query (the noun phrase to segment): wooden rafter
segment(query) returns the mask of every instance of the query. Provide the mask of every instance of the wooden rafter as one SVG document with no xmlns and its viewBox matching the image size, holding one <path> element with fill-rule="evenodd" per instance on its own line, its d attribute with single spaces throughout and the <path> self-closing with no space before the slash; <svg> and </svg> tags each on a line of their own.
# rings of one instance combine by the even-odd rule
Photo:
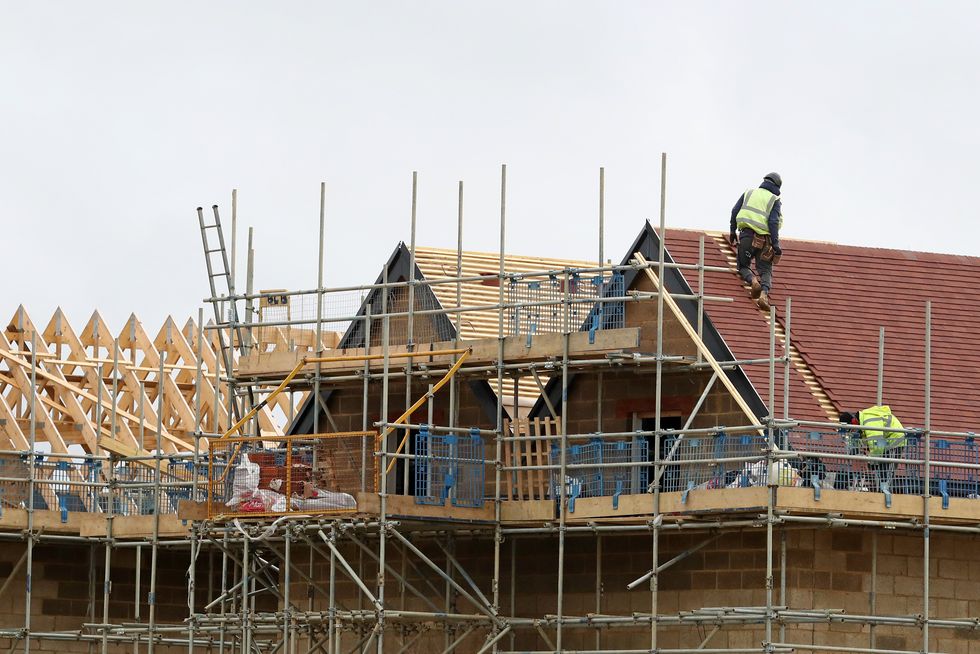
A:
<svg viewBox="0 0 980 654">
<path fill-rule="evenodd" d="M 197 323 L 189 319 L 181 329 L 169 316 L 153 339 L 135 315 L 115 334 L 96 311 L 81 331 L 75 330 L 59 308 L 41 329 L 20 306 L 0 334 L 0 449 L 23 451 L 30 448 L 30 426 L 34 424 L 37 443 L 47 443 L 53 453 L 68 453 L 68 446 L 77 445 L 94 454 L 106 450 L 121 454 L 146 455 L 159 446 L 165 454 L 193 450 L 199 410 L 201 431 L 220 432 L 228 427 L 228 384 L 216 379 L 217 343 L 211 330 L 199 344 Z M 260 410 L 257 417 L 262 435 L 282 436 L 286 421 L 296 405 L 284 394 Z M 257 344 L 265 351 L 280 351 L 294 345 L 277 329 L 264 330 L 267 337 Z M 299 349 L 313 349 L 312 341 Z M 201 439 L 201 446 L 207 448 L 207 439 Z M 160 374 L 161 359 L 164 363 L 164 374 Z"/>
</svg>

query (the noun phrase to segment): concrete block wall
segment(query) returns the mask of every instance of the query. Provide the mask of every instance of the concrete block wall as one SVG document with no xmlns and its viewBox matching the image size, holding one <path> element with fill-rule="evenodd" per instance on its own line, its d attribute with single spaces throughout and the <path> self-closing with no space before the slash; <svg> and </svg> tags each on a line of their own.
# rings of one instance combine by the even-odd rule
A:
<svg viewBox="0 0 980 654">
<path fill-rule="evenodd" d="M 850 615 L 870 614 L 872 586 L 876 587 L 876 615 L 917 615 L 923 611 L 922 535 L 840 528 L 776 530 L 774 544 L 774 602 L 795 609 L 827 610 Z M 766 532 L 760 529 L 727 533 L 661 573 L 657 612 L 668 616 L 705 607 L 765 606 Z M 597 538 L 570 534 L 566 542 L 563 613 L 567 616 L 648 614 L 652 597 L 646 585 L 629 592 L 626 585 L 652 567 L 650 535 L 603 535 L 601 562 L 596 560 Z M 41 544 L 34 550 L 32 628 L 41 631 L 77 630 L 90 621 L 94 591 L 94 622 L 101 620 L 102 547 Z M 532 619 L 557 613 L 557 537 L 507 539 L 501 546 L 500 611 Z M 975 536 L 933 532 L 930 568 L 930 615 L 935 618 L 967 618 L 980 616 L 980 555 Z M 413 610 L 444 609 L 444 581 L 396 543 L 389 540 L 386 596 L 389 607 Z M 186 617 L 186 550 L 160 549 L 158 562 L 157 615 L 160 624 L 179 623 Z M 786 641 L 801 644 L 851 647 L 871 645 L 869 627 L 831 621 L 786 627 Z M 647 648 L 650 627 L 640 625 L 617 629 L 565 628 L 564 645 L 570 649 L 594 649 L 597 635 L 603 649 Z M 113 551 L 110 618 L 115 621 L 135 621 L 135 551 L 117 548 Z M 452 546 L 461 563 L 488 598 L 492 593 L 493 548 L 490 534 L 458 536 Z M 980 653 L 980 631 L 932 628 L 929 650 L 957 654 Z M 0 628 L 20 628 L 24 621 L 24 571 L 0 597 Z M 875 647 L 887 650 L 920 650 L 922 634 L 918 627 L 876 627 Z M 762 625 L 724 627 L 709 642 L 708 647 L 759 647 L 765 634 Z M 659 647 L 697 647 L 712 625 L 677 627 L 663 624 L 659 631 Z M 338 568 L 335 592 L 341 607 L 370 609 L 369 601 Z M 699 544 L 706 534 L 674 534 L 661 537 L 661 563 Z M 374 590 L 378 566 L 348 541 L 341 548 L 346 559 Z M 206 551 L 198 561 L 197 610 L 220 588 L 220 579 L 210 575 Z M 7 578 L 25 549 L 22 543 L 0 544 L 0 583 Z M 33 641 L 32 650 L 44 652 L 89 651 L 84 642 Z M 143 551 L 140 614 L 145 621 L 148 612 L 149 550 Z M 513 645 L 520 649 L 545 649 L 545 643 L 534 631 L 516 633 Z M 445 558 L 435 542 L 417 537 L 414 543 L 444 570 Z M 329 580 L 329 561 L 317 554 L 312 577 L 325 589 Z M 291 594 L 301 609 L 307 606 L 308 585 L 295 574 Z M 444 635 L 436 628 L 416 642 L 419 648 L 444 646 Z M 780 594 L 780 542 L 786 537 L 786 600 Z M 476 608 L 455 592 L 450 610 L 475 614 Z M 257 597 L 258 611 L 276 610 L 278 601 L 270 593 Z M 471 634 L 461 653 L 478 650 L 485 632 Z M 297 544 L 293 549 L 297 565 L 306 572 L 307 551 Z M 392 572 L 404 574 L 407 583 L 423 592 L 429 602 L 417 598 Z M 313 610 L 326 610 L 327 598 L 314 590 L 312 597 Z M 601 567 L 601 593 L 596 597 L 597 572 Z M 353 646 L 356 637 L 346 633 L 344 643 Z M 402 645 L 391 633 L 392 652 Z M 114 652 L 130 651 L 131 647 L 112 646 Z M 360 536 L 374 550 L 376 541 Z M 15 644 L 0 639 L 0 648 Z M 554 628 L 545 630 L 553 641 Z"/>
<path fill-rule="evenodd" d="M 36 545 L 33 553 L 31 619 L 33 631 L 78 631 L 87 623 L 101 623 L 103 615 L 104 548 L 101 544 L 87 545 L 42 543 Z M 111 557 L 109 618 L 116 623 L 137 621 L 137 602 L 139 606 L 139 619 L 145 622 L 149 613 L 148 596 L 150 588 L 150 547 L 144 547 L 140 562 L 140 593 L 136 595 L 136 551 L 131 548 L 114 548 Z M 156 619 L 159 624 L 180 624 L 188 616 L 187 573 L 189 561 L 187 550 L 162 547 L 158 552 L 156 590 Z M 26 570 L 21 568 L 0 600 L 0 629 L 18 629 L 24 626 Z M 0 584 L 8 578 L 25 551 L 25 544 L 18 542 L 0 543 Z M 37 652 L 90 652 L 88 643 L 32 639 L 31 650 Z M 209 585 L 206 557 L 198 562 L 197 610 L 203 610 Z M 273 598 L 263 598 L 258 604 L 268 611 L 277 605 Z M 113 652 L 132 652 L 132 644 L 109 647 Z M 211 580 L 211 588 L 220 588 L 220 566 Z M 14 644 L 8 639 L 0 639 L 0 647 L 10 647 Z"/>
<path fill-rule="evenodd" d="M 655 411 L 656 378 L 652 369 L 646 369 L 604 372 L 602 382 L 602 400 L 598 396 L 599 385 L 598 373 L 593 372 L 577 374 L 569 390 L 568 413 L 568 434 L 587 434 L 600 431 L 599 413 L 601 408 L 601 432 L 629 431 L 634 429 L 633 416 L 652 417 Z M 663 416 L 674 416 L 685 420 L 690 415 L 710 378 L 710 372 L 680 374 L 667 369 L 662 378 L 662 395 L 661 410 Z M 709 393 L 692 424 L 692 428 L 708 428 L 720 425 L 744 425 L 748 421 L 723 386 L 717 383 Z"/>
<path fill-rule="evenodd" d="M 852 615 L 871 614 L 872 550 L 877 547 L 876 615 L 918 615 L 922 610 L 922 536 L 844 529 L 777 529 L 774 541 L 774 605 L 784 602 L 792 609 L 827 610 Z M 660 574 L 657 612 L 665 616 L 707 607 L 765 606 L 766 539 L 763 529 L 727 533 Z M 566 543 L 563 613 L 567 616 L 649 614 L 652 596 L 646 584 L 630 592 L 625 586 L 652 567 L 651 536 L 606 535 L 602 537 L 601 594 L 596 604 L 596 539 L 591 536 L 569 536 Z M 502 545 L 500 592 L 501 614 L 511 614 L 511 588 L 515 588 L 513 614 L 519 617 L 538 618 L 557 613 L 557 537 L 516 539 L 514 560 L 509 540 Z M 931 568 L 930 613 L 933 618 L 964 618 L 980 616 L 980 556 L 973 536 L 934 532 Z M 871 631 L 866 625 L 831 622 L 785 626 L 787 643 L 848 647 L 871 646 Z M 492 545 L 489 538 L 460 538 L 455 545 L 456 556 L 486 595 L 491 596 Z M 426 593 L 441 610 L 444 583 L 412 556 L 403 564 L 398 548 L 391 548 L 389 561 L 395 571 L 405 570 L 408 582 Z M 980 632 L 932 628 L 930 651 L 964 654 L 980 653 Z M 764 625 L 725 626 L 707 643 L 709 648 L 762 647 Z M 649 625 L 598 630 L 600 646 L 613 650 L 649 647 Z M 873 630 L 877 649 L 920 650 L 923 632 L 917 627 L 878 627 Z M 696 648 L 713 625 L 659 627 L 659 648 Z M 662 535 L 660 561 L 666 561 L 704 540 L 705 534 Z M 389 573 L 385 590 L 392 607 L 427 610 L 424 602 L 416 599 Z M 565 628 L 564 647 L 571 649 L 592 649 L 596 646 L 596 628 Z M 352 582 L 338 571 L 337 599 L 348 607 L 369 607 Z M 516 649 L 546 649 L 545 641 L 532 631 L 520 631 L 514 638 Z M 787 559 L 785 601 L 780 596 L 780 541 L 785 532 Z M 421 540 L 417 545 L 443 568 L 444 556 L 432 545 Z M 362 570 L 372 590 L 377 569 L 366 556 Z M 486 633 L 474 634 L 460 652 L 475 652 Z M 457 596 L 452 611 L 476 612 L 466 599 Z M 418 645 L 442 646 L 443 636 L 435 631 Z M 318 560 L 315 568 L 318 579 L 328 579 L 328 564 Z M 305 585 L 297 582 L 293 595 L 305 597 Z M 357 567 L 358 554 L 347 549 L 351 563 Z M 325 597 L 314 600 L 319 611 L 326 608 Z M 344 642 L 356 643 L 354 636 L 345 636 Z M 779 637 L 779 624 L 775 624 L 774 639 Z M 554 628 L 545 630 L 554 641 Z"/>
<path fill-rule="evenodd" d="M 327 405 L 339 431 L 356 431 L 362 428 L 364 400 L 362 384 L 335 385 Z M 485 428 L 492 427 L 491 421 L 484 413 L 466 381 L 459 383 L 459 410 L 457 422 L 460 426 Z M 393 375 L 388 392 L 388 420 L 394 420 L 407 408 L 404 379 Z M 367 422 L 369 431 L 375 429 L 374 422 L 381 420 L 382 385 L 380 381 L 373 381 L 369 384 Z M 437 424 L 448 424 L 449 412 L 449 389 L 445 386 L 433 399 L 433 421 Z M 409 405 L 422 397 L 427 390 L 428 381 L 414 379 L 411 388 Z M 428 423 L 428 407 L 424 406 L 411 417 L 413 423 Z M 329 421 L 321 421 L 320 430 L 324 432 L 332 431 Z M 429 380 L 434 383 L 438 378 Z"/>
</svg>

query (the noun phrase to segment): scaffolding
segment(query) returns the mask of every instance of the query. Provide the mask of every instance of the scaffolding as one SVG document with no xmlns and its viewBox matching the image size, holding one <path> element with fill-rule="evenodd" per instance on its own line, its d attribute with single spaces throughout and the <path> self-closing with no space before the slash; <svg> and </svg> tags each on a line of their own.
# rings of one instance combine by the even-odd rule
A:
<svg viewBox="0 0 980 654">
<path fill-rule="evenodd" d="M 930 607 L 930 534 L 980 534 L 980 511 L 964 509 L 959 519 L 936 519 L 937 508 L 976 499 L 980 467 L 972 434 L 930 430 L 931 305 L 925 304 L 925 424 L 919 429 L 886 430 L 906 435 L 900 452 L 871 457 L 857 445 L 863 427 L 793 419 L 788 413 L 792 303 L 782 306 L 782 345 L 778 345 L 776 308 L 770 310 L 769 357 L 763 360 L 718 362 L 702 341 L 704 305 L 729 300 L 705 293 L 703 245 L 697 265 L 670 263 L 665 259 L 666 155 L 662 158 L 658 260 L 649 262 L 639 251 L 624 265 L 603 264 L 604 176 L 600 171 L 598 265 L 510 274 L 506 272 L 506 167 L 501 168 L 499 249 L 496 275 L 463 276 L 463 184 L 459 185 L 456 273 L 437 279 L 415 278 L 416 180 L 413 175 L 410 274 L 393 282 L 385 270 L 377 284 L 329 289 L 322 281 L 326 190 L 321 186 L 319 274 L 315 290 L 234 293 L 207 298 L 216 308 L 214 369 L 199 363 L 195 374 L 228 384 L 226 423 L 206 420 L 197 401 L 192 451 L 37 455 L 41 410 L 31 392 L 26 447 L 0 453 L 0 477 L 5 503 L 0 539 L 25 545 L 0 594 L 15 592 L 11 581 L 23 570 L 23 624 L 0 627 L 13 652 L 77 643 L 102 652 L 164 648 L 225 652 L 408 652 L 412 651 L 630 653 L 837 651 L 874 654 L 943 651 L 930 644 L 930 632 L 977 633 L 980 621 L 966 616 L 937 616 Z M 795 531 L 846 528 L 872 533 L 871 581 L 865 614 L 834 607 L 793 607 L 788 591 L 787 540 Z M 762 534 L 761 602 L 673 610 L 662 607 L 661 577 L 728 534 Z M 599 430 L 574 434 L 567 405 L 553 406 L 538 375 L 554 379 L 566 404 L 573 374 L 595 374 L 600 407 L 604 377 L 626 368 L 654 378 L 653 428 L 614 432 Z M 52 545 L 90 549 L 89 616 L 77 629 L 38 629 L 31 624 L 38 611 L 32 588 L 35 549 Z M 922 536 L 921 614 L 888 615 L 877 608 L 878 534 L 899 532 Z M 264 375 L 240 372 L 259 331 L 278 327 L 312 332 L 303 349 Z M 627 540 L 649 556 L 619 592 L 647 593 L 644 608 L 606 607 L 608 554 Z M 784 415 L 757 417 L 733 386 L 728 372 L 740 365 L 768 366 L 768 407 L 776 407 L 777 379 L 783 377 Z M 270 434 L 259 420 L 263 409 L 287 392 L 303 392 L 313 412 L 311 434 Z M 666 375 L 707 375 L 699 400 L 681 428 L 665 428 L 662 398 Z M 162 554 L 175 552 L 186 565 L 186 616 L 165 621 L 157 613 Z M 655 350 L 646 352 L 610 339 L 627 328 L 626 313 L 636 303 L 655 304 Z M 112 619 L 114 560 L 134 552 L 138 565 L 131 620 Z M 516 414 L 520 378 L 535 378 L 550 416 L 533 425 L 505 412 L 504 383 L 510 380 Z M 494 424 L 465 424 L 460 405 L 465 381 L 495 382 Z M 554 547 L 554 588 L 524 590 L 518 563 L 544 542 Z M 255 488 L 285 488 L 285 503 L 248 511 L 230 500 L 240 476 L 256 475 Z M 712 389 L 730 392 L 742 424 L 692 427 Z M 322 393 L 361 385 L 358 429 L 338 428 Z M 355 504 L 325 507 L 293 500 L 296 490 L 332 477 Z M 858 626 L 847 645 L 792 641 L 797 626 L 818 624 Z M 459 326 L 467 312 L 495 312 L 498 337 L 480 342 L 461 341 Z M 883 493 L 888 506 L 866 515 L 829 499 L 836 490 L 853 497 L 863 490 Z M 68 529 L 82 511 L 100 516 L 102 533 L 55 531 L 45 512 L 55 505 Z M 910 650 L 877 646 L 878 631 L 897 627 L 917 632 L 921 645 Z M 496 303 L 463 304 L 464 282 L 494 280 Z M 692 294 L 670 293 L 662 281 L 670 268 L 690 272 L 699 280 Z M 666 351 L 666 322 L 685 329 L 697 351 L 694 355 Z M 37 388 L 39 362 L 33 331 L 18 370 Z M 354 345 L 325 356 L 323 331 L 346 327 Z M 753 645 L 712 647 L 716 635 L 741 629 L 761 636 Z M 532 614 L 516 607 L 528 592 L 553 599 L 555 609 Z M 121 409 L 114 401 L 96 421 L 115 435 Z M 570 558 L 583 550 L 595 555 L 591 570 L 570 569 Z M 697 637 L 692 646 L 664 646 L 664 635 L 684 632 Z M 654 291 L 627 290 L 625 272 L 636 272 Z M 445 306 L 431 289 L 440 284 L 455 289 L 455 305 Z M 667 555 L 664 542 L 680 534 L 691 535 L 682 550 Z M 255 310 L 255 304 L 307 308 L 279 315 Z M 780 492 L 791 487 L 797 498 L 814 498 L 802 512 Z M 353 463 L 343 471 L 331 464 L 341 444 Z M 160 384 L 157 432 L 162 435 L 166 386 Z M 677 300 L 696 302 L 696 320 L 684 318 Z M 447 398 L 448 413 L 437 421 L 436 398 Z M 282 471 L 262 480 L 263 464 Z M 594 599 L 592 610 L 582 610 L 583 593 Z M 136 528 L 123 521 L 132 516 L 147 520 Z M 393 391 L 404 394 L 404 407 L 397 408 Z M 613 636 L 628 632 L 629 647 Z"/>
</svg>

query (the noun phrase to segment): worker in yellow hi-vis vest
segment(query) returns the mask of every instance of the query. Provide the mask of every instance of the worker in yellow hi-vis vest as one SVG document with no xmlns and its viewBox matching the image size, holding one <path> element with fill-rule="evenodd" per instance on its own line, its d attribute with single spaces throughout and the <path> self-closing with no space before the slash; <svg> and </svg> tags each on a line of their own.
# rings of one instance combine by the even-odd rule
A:
<svg viewBox="0 0 980 654">
<path fill-rule="evenodd" d="M 739 198 L 731 212 L 729 239 L 732 246 L 737 249 L 738 273 L 750 287 L 750 295 L 761 309 L 770 311 L 769 294 L 772 282 L 772 267 L 778 261 L 782 252 L 779 239 L 779 231 L 782 225 L 782 209 L 780 196 L 782 180 L 777 172 L 768 173 L 758 188 L 747 189 Z M 756 273 L 749 266 L 754 258 Z"/>
<path fill-rule="evenodd" d="M 888 405 L 878 405 L 856 412 L 844 412 L 839 416 L 842 423 L 853 425 L 860 425 L 864 429 L 853 432 L 868 456 L 893 459 L 900 459 L 907 441 L 905 432 L 887 430 L 903 430 L 903 426 Z M 879 488 L 886 491 L 891 490 L 890 485 L 894 477 L 898 462 L 872 461 L 868 463 L 868 470 L 873 473 Z"/>
</svg>

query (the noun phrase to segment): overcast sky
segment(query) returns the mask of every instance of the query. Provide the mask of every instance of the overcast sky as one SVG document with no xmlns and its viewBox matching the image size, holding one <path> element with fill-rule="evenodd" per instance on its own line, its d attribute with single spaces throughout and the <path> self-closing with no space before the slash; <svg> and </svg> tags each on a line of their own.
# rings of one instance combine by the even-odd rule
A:
<svg viewBox="0 0 980 654">
<path fill-rule="evenodd" d="M 78 328 L 99 308 L 116 330 L 133 311 L 154 331 L 167 313 L 186 320 L 208 293 L 195 207 L 219 204 L 229 223 L 231 188 L 238 188 L 240 225 L 256 228 L 256 288 L 315 287 L 319 182 L 328 182 L 326 282 L 331 285 L 371 282 L 397 241 L 409 239 L 412 170 L 420 171 L 418 244 L 455 247 L 456 180 L 466 183 L 464 247 L 497 250 L 500 163 L 508 164 L 508 251 L 588 259 L 597 257 L 597 168 L 606 166 L 607 256 L 619 259 L 645 220 L 658 215 L 660 151 L 668 152 L 667 225 L 725 230 L 735 198 L 771 169 L 783 174 L 785 237 L 980 255 L 977 226 L 978 79 L 980 6 L 977 2 L 423 2 L 1 2 L 0 11 L 0 207 L 6 278 L 0 304 L 2 321 L 22 302 L 41 324 L 59 304 Z"/>
</svg>

